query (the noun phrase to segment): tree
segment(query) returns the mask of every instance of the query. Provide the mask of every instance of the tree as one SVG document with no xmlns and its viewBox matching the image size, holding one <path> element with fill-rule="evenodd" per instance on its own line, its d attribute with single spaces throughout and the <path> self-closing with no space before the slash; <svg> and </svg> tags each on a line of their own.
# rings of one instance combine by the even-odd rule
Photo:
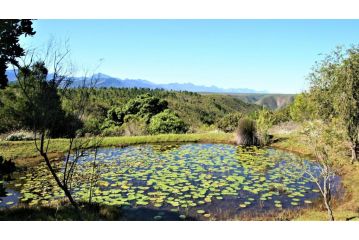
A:
<svg viewBox="0 0 359 240">
<path fill-rule="evenodd" d="M 296 95 L 293 102 L 289 107 L 289 112 L 290 116 L 294 121 L 301 122 L 314 119 L 315 117 L 315 113 L 316 109 L 314 104 L 311 98 L 310 94 L 303 92 L 303 93 Z"/>
<path fill-rule="evenodd" d="M 339 114 L 340 117 L 343 121 L 347 134 L 349 140 L 351 145 L 352 162 L 358 160 L 359 144 L 359 49 L 351 49 L 348 53 L 348 57 L 344 60 L 342 64 L 337 71 L 339 71 L 338 78 L 334 87 L 336 90 L 337 97 L 334 103 L 335 108 Z"/>
<path fill-rule="evenodd" d="M 19 66 L 17 58 L 24 56 L 25 53 L 23 48 L 20 46 L 19 39 L 20 35 L 30 36 L 34 36 L 35 32 L 32 27 L 32 20 L 8 19 L 0 20 L 0 89 L 6 88 L 8 81 L 8 77 L 7 79 L 6 73 L 7 65 L 11 64 L 17 67 Z"/>
<path fill-rule="evenodd" d="M 78 210 L 78 206 L 71 194 L 68 184 L 73 171 L 74 164 L 68 164 L 70 161 L 70 154 L 73 149 L 75 133 L 77 129 L 73 124 L 74 117 L 67 117 L 65 112 L 61 107 L 61 102 L 57 90 L 63 79 L 59 79 L 55 78 L 49 81 L 47 79 L 48 71 L 43 62 L 36 62 L 33 64 L 19 68 L 19 74 L 17 80 L 19 88 L 17 101 L 18 107 L 16 110 L 24 127 L 34 132 L 35 136 L 34 142 L 37 150 L 40 153 L 57 184 L 63 191 L 73 206 Z M 50 142 L 50 138 L 58 133 L 59 127 L 63 132 L 62 136 L 70 138 L 70 147 L 67 155 L 63 179 L 58 175 L 47 154 Z M 81 155 L 80 151 L 76 151 L 76 155 Z"/>
<path fill-rule="evenodd" d="M 148 131 L 152 134 L 171 133 L 184 133 L 188 130 L 188 126 L 174 113 L 170 110 L 168 109 L 151 118 L 150 123 L 148 127 Z"/>
<path fill-rule="evenodd" d="M 48 72 L 44 62 L 36 62 L 30 66 L 22 67 L 19 68 L 18 81 L 18 96 L 14 105 L 14 111 L 22 126 L 37 133 L 46 133 L 47 136 L 52 137 L 74 137 L 76 131 L 82 127 L 82 122 L 72 114 L 66 112 L 62 109 L 60 97 L 57 90 L 60 83 L 57 78 L 47 81 Z"/>
<path fill-rule="evenodd" d="M 324 205 L 327 210 L 328 221 L 334 221 L 334 218 L 332 206 L 332 194 L 335 181 L 335 177 L 340 171 L 340 163 L 339 159 L 342 157 L 338 154 L 338 145 L 337 141 L 341 138 L 339 131 L 332 126 L 336 123 L 333 122 L 329 124 L 317 120 L 306 123 L 303 133 L 308 140 L 308 144 L 315 156 L 314 162 L 316 163 L 316 167 L 311 166 L 307 161 L 295 159 L 291 162 L 294 166 L 303 171 L 302 176 L 308 179 L 316 184 L 323 200 Z"/>
<path fill-rule="evenodd" d="M 14 88 L 16 98 L 14 110 L 23 126 L 34 133 L 34 144 L 37 150 L 45 162 L 48 169 L 56 182 L 77 212 L 80 219 L 81 217 L 79 206 L 72 196 L 71 192 L 76 166 L 80 158 L 88 154 L 87 149 L 98 145 L 99 141 L 92 141 L 92 139 L 83 139 L 78 137 L 78 131 L 82 126 L 83 114 L 86 108 L 89 96 L 86 91 L 81 91 L 76 101 L 72 98 L 72 106 L 69 106 L 70 112 L 66 112 L 63 108 L 61 98 L 59 94 L 61 88 L 62 98 L 72 97 L 71 94 L 67 94 L 66 91 L 72 82 L 71 76 L 67 75 L 67 70 L 64 66 L 63 62 L 70 50 L 61 51 L 51 45 L 43 58 L 34 61 L 34 55 L 30 55 L 30 62 L 23 61 L 23 65 L 19 66 L 18 70 L 17 81 Z M 49 159 L 48 152 L 52 137 L 67 137 L 69 142 L 67 151 L 63 157 L 63 165 L 59 168 Z M 95 86 L 94 77 L 88 78 L 84 77 L 83 81 L 83 86 L 91 87 Z M 48 69 L 45 63 L 42 59 L 46 59 L 48 64 L 52 67 L 52 74 L 48 74 Z"/>
<path fill-rule="evenodd" d="M 359 47 L 355 47 L 345 50 L 339 48 L 327 56 L 323 61 L 318 64 L 310 76 L 311 86 L 310 91 L 313 96 L 321 116 L 323 120 L 328 121 L 334 118 L 339 118 L 341 121 L 346 131 L 347 138 L 350 143 L 352 162 L 358 160 L 359 142 L 359 57 Z"/>
</svg>

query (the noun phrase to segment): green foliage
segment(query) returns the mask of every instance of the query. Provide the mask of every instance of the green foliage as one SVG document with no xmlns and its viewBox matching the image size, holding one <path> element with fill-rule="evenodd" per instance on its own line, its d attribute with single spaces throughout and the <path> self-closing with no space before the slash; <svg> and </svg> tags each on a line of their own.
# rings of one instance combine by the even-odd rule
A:
<svg viewBox="0 0 359 240">
<path fill-rule="evenodd" d="M 243 114 L 239 112 L 233 112 L 235 113 L 230 113 L 225 115 L 223 118 L 218 121 L 217 126 L 219 129 L 225 132 L 234 132 L 235 130 L 238 126 L 240 120 L 243 116 Z"/>
<path fill-rule="evenodd" d="M 170 133 L 184 133 L 188 130 L 188 126 L 174 113 L 170 110 L 168 109 L 156 115 L 152 118 L 148 127 L 148 129 L 149 133 L 153 134 Z"/>
<path fill-rule="evenodd" d="M 161 99 L 156 97 L 154 97 L 149 94 L 144 94 L 130 100 L 127 104 L 121 107 L 115 107 L 109 110 L 108 114 L 108 118 L 113 121 L 119 125 L 129 121 L 134 118 L 137 119 L 143 119 L 144 123 L 149 123 L 151 117 L 164 110 L 167 109 L 168 104 L 167 101 Z"/>
<path fill-rule="evenodd" d="M 38 62 L 29 67 L 20 68 L 18 82 L 14 87 L 9 90 L 12 92 L 4 97 L 10 97 L 16 100 L 9 106 L 10 101 L 2 101 L 8 103 L 4 109 L 6 117 L 11 115 L 23 128 L 38 132 L 46 131 L 48 135 L 53 137 L 66 136 L 71 136 L 75 134 L 76 130 L 81 127 L 81 122 L 71 114 L 64 111 L 61 106 L 61 100 L 57 90 L 58 87 L 54 81 L 47 81 L 46 78 L 48 72 L 43 62 Z"/>
<path fill-rule="evenodd" d="M 101 134 L 101 122 L 96 118 L 89 118 L 84 121 L 84 125 L 82 131 L 82 132 L 87 133 L 94 134 L 92 135 L 97 135 Z"/>
<path fill-rule="evenodd" d="M 167 108 L 174 112 L 188 125 L 191 132 L 198 132 L 203 130 L 204 126 L 214 125 L 226 115 L 233 112 L 240 113 L 247 116 L 259 108 L 257 105 L 244 103 L 243 101 L 227 95 L 209 94 L 202 94 L 184 91 L 180 92 L 155 89 L 121 88 L 77 88 L 64 90 L 58 87 L 58 92 L 61 97 L 61 102 L 62 108 L 68 115 L 76 110 L 76 104 L 83 94 L 87 95 L 88 99 L 82 119 L 84 123 L 84 127 L 81 132 L 96 135 L 99 133 L 110 136 L 125 134 L 127 127 L 121 126 L 127 121 L 132 123 L 135 116 L 136 119 L 141 118 L 145 124 L 149 124 L 149 119 L 165 108 L 165 102 L 167 102 Z M 14 108 L 13 103 L 16 103 L 16 97 L 18 90 L 18 86 L 10 86 L 11 90 L 5 90 L 0 92 L 0 104 L 3 103 L 8 108 L 5 112 L 3 107 L 0 108 L 0 121 L 5 124 L 0 125 L 0 132 L 6 132 L 14 130 L 22 129 L 22 123 L 16 115 L 18 111 L 12 111 Z M 135 110 L 131 113 L 137 112 L 137 114 L 125 114 L 127 110 Z M 131 123 L 124 125 L 129 125 L 129 129 L 131 129 Z"/>
<path fill-rule="evenodd" d="M 295 121 L 299 122 L 303 122 L 309 120 L 311 120 L 315 118 L 315 114 L 317 110 L 314 102 L 311 95 L 307 93 L 301 93 L 296 96 L 294 100 L 293 104 L 290 105 L 289 110 L 290 117 Z"/>
<path fill-rule="evenodd" d="M 150 122 L 153 116 L 164 111 L 168 105 L 167 101 L 161 99 L 150 95 L 151 94 L 146 93 L 129 100 L 128 103 L 121 107 L 115 107 L 111 108 L 108 112 L 106 121 L 103 126 L 104 129 L 109 128 L 113 128 L 113 125 L 122 127 L 118 129 L 123 135 L 130 135 L 134 136 L 141 135 L 145 135 L 147 126 Z M 154 129 L 152 133 L 160 133 L 162 132 L 156 132 Z M 105 134 L 109 134 L 108 130 Z"/>
<path fill-rule="evenodd" d="M 268 132 L 269 130 L 273 125 L 274 120 L 275 120 L 272 113 L 268 110 L 263 108 L 263 109 L 258 112 L 258 117 L 256 121 L 257 135 L 261 144 L 262 145 L 266 145 L 269 143 L 270 137 Z"/>
<path fill-rule="evenodd" d="M 7 64 L 12 64 L 18 67 L 18 63 L 17 58 L 24 55 L 24 49 L 20 46 L 19 39 L 21 35 L 25 35 L 25 36 L 29 35 L 31 36 L 35 34 L 32 27 L 32 20 L 7 19 L 2 19 L 4 20 L 0 20 L 0 63 L 0 88 L 6 88 L 8 81 L 6 74 Z"/>
<path fill-rule="evenodd" d="M 337 48 L 332 54 L 327 55 L 325 59 L 316 66 L 310 76 L 311 83 L 310 90 L 315 100 L 317 106 L 320 112 L 319 116 L 325 121 L 329 122 L 334 118 L 338 118 L 343 125 L 346 131 L 347 139 L 351 142 L 352 161 L 356 160 L 359 149 L 359 64 L 359 46 L 353 46 L 352 48 L 345 50 L 341 48 Z"/>
<path fill-rule="evenodd" d="M 132 88 L 128 89 L 124 88 L 101 88 L 99 89 L 67 89 L 68 99 L 76 98 L 80 91 L 86 91 L 90 97 L 89 103 L 85 110 L 84 125 L 88 121 L 93 118 L 97 119 L 100 123 L 100 128 L 90 130 L 93 132 L 99 131 L 106 135 L 125 134 L 126 130 L 122 125 L 127 121 L 129 121 L 135 117 L 136 119 L 141 118 L 144 123 L 148 124 L 150 118 L 165 108 L 167 101 L 167 107 L 177 114 L 190 128 L 192 132 L 198 132 L 205 126 L 214 124 L 231 112 L 239 112 L 246 114 L 260 108 L 255 105 L 245 103 L 238 99 L 228 96 L 214 94 L 206 95 L 183 91 L 184 92 L 168 91 L 157 89 L 142 89 Z M 63 105 L 66 110 L 70 112 L 68 105 L 70 105 L 66 98 L 63 98 Z M 114 127 L 119 126 L 119 128 Z"/>
<path fill-rule="evenodd" d="M 126 119 L 125 123 L 121 126 L 121 130 L 123 133 L 123 135 L 130 136 L 135 136 L 146 135 L 147 133 L 147 125 L 145 121 L 141 118 L 137 116 L 131 115 L 130 116 L 132 117 L 126 118 Z"/>
<path fill-rule="evenodd" d="M 291 105 L 284 107 L 274 111 L 273 114 L 274 120 L 273 124 L 275 125 L 283 122 L 287 122 L 292 120 L 290 113 L 290 107 Z"/>
<path fill-rule="evenodd" d="M 21 124 L 19 120 L 19 116 L 17 116 L 17 112 L 15 111 L 14 110 L 14 105 L 16 105 L 16 98 L 17 100 L 16 91 L 14 87 L 15 86 L 10 86 L 5 89 L 1 91 L 0 92 L 0 123 L 1 121 L 0 128 L 0 133 L 9 132 L 21 128 Z"/>
</svg>

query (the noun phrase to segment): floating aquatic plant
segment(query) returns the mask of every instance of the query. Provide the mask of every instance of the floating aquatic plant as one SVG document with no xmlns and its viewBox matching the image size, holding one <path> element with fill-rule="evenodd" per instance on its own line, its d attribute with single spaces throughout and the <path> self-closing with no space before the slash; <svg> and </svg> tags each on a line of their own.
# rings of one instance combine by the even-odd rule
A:
<svg viewBox="0 0 359 240">
<path fill-rule="evenodd" d="M 196 212 L 200 214 L 212 214 L 211 207 L 224 201 L 232 201 L 241 208 L 262 204 L 279 208 L 312 202 L 307 198 L 312 198 L 318 195 L 314 185 L 306 180 L 297 176 L 301 169 L 288 168 L 283 159 L 293 156 L 281 151 L 253 147 L 243 148 L 225 144 L 184 144 L 170 147 L 151 145 L 133 146 L 122 148 L 99 149 L 97 158 L 99 173 L 98 179 L 92 189 L 92 202 L 113 205 L 164 209 L 189 215 L 185 211 Z M 44 164 L 40 164 L 19 177 L 14 183 L 13 188 L 21 193 L 19 201 L 32 205 L 45 205 L 53 199 L 62 199 L 64 195 L 49 174 Z M 79 201 L 88 201 L 93 158 L 88 156 L 80 160 L 73 178 L 72 190 L 74 198 Z M 166 151 L 158 151 L 163 148 L 164 147 Z M 61 163 L 57 166 L 61 169 Z"/>
</svg>

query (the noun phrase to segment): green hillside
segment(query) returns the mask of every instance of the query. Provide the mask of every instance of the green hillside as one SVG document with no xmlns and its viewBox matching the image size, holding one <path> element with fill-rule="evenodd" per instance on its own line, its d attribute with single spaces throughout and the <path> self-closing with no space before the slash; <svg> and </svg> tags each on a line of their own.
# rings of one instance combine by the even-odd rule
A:
<svg viewBox="0 0 359 240">
<path fill-rule="evenodd" d="M 225 115 L 229 113 L 236 112 L 249 113 L 260 108 L 256 105 L 245 102 L 241 99 L 228 95 L 210 94 L 203 95 L 198 93 L 183 91 L 171 91 L 156 89 L 155 90 L 139 88 L 102 88 L 98 89 L 72 89 L 70 93 L 76 95 L 80 91 L 87 91 L 90 97 L 90 102 L 88 107 L 86 110 L 87 119 L 96 119 L 101 124 L 106 118 L 108 110 L 114 107 L 119 107 L 123 106 L 131 100 L 140 95 L 147 94 L 164 100 L 168 102 L 168 108 L 174 111 L 185 123 L 189 125 L 191 129 L 195 131 L 199 128 L 205 125 L 211 125 L 216 123 Z M 65 102 L 65 105 L 70 104 Z"/>
</svg>

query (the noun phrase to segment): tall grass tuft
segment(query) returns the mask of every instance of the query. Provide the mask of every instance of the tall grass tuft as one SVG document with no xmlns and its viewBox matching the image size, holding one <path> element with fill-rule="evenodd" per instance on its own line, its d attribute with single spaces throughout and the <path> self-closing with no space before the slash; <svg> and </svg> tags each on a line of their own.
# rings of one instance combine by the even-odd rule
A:
<svg viewBox="0 0 359 240">
<path fill-rule="evenodd" d="M 239 145 L 246 146 L 259 145 L 259 141 L 257 136 L 256 125 L 254 121 L 249 119 L 244 118 L 239 121 L 239 123 L 238 127 L 236 131 L 236 143 Z"/>
</svg>

